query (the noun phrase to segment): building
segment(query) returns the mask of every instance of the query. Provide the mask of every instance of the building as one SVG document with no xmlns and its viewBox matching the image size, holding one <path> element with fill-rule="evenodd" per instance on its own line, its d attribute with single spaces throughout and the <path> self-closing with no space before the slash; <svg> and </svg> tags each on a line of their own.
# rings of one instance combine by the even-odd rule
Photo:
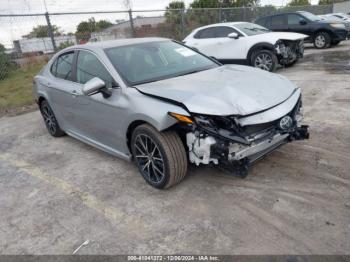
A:
<svg viewBox="0 0 350 262">
<path fill-rule="evenodd" d="M 91 41 L 100 41 L 111 40 L 121 38 L 129 38 L 133 36 L 131 28 L 131 24 L 129 20 L 127 21 L 123 21 L 112 26 L 100 32 L 96 32 L 91 34 L 90 42 Z M 154 28 L 161 24 L 165 22 L 166 18 L 162 16 L 157 16 L 159 17 L 137 17 L 133 19 L 133 24 L 135 28 L 140 28 L 145 27 L 150 28 Z"/>
<path fill-rule="evenodd" d="M 336 13 L 341 13 L 350 14 L 350 1 L 348 0 L 347 1 L 336 3 L 334 3 L 333 8 L 333 12 Z"/>
<path fill-rule="evenodd" d="M 46 37 L 42 38 L 34 38 L 26 39 L 26 38 L 18 40 L 13 41 L 15 51 L 20 54 L 37 53 L 42 53 L 44 54 L 49 53 L 53 53 L 54 51 L 53 45 L 50 37 Z M 55 36 L 55 41 L 57 48 L 60 44 L 64 43 L 69 42 L 76 44 L 77 42 L 75 36 Z"/>
</svg>

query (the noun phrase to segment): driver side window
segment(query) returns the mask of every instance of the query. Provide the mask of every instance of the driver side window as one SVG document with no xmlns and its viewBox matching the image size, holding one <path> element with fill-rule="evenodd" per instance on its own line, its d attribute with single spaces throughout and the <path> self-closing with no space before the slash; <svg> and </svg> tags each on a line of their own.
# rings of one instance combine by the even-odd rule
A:
<svg viewBox="0 0 350 262">
<path fill-rule="evenodd" d="M 84 84 L 96 76 L 105 82 L 107 88 L 109 88 L 115 86 L 114 81 L 112 77 L 105 67 L 94 54 L 91 53 L 86 51 L 79 51 L 77 61 L 77 82 L 83 84 Z"/>
<path fill-rule="evenodd" d="M 215 37 L 217 38 L 221 38 L 228 37 L 229 34 L 234 32 L 238 34 L 239 34 L 238 32 L 233 29 L 234 28 L 223 26 L 219 26 L 221 27 L 216 27 L 216 28 L 215 32 L 216 30 Z"/>
<path fill-rule="evenodd" d="M 304 20 L 303 17 L 299 16 L 301 15 L 292 14 L 288 14 L 288 25 L 299 25 L 300 23 L 300 21 Z"/>
</svg>

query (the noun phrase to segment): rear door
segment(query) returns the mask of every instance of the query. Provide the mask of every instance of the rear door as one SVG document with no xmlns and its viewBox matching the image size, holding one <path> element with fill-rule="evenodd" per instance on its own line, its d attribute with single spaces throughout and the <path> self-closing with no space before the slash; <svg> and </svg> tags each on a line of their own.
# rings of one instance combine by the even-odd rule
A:
<svg viewBox="0 0 350 262">
<path fill-rule="evenodd" d="M 69 52 L 61 54 L 53 63 L 50 70 L 52 75 L 45 84 L 48 86 L 48 90 L 50 99 L 50 104 L 53 109 L 58 120 L 62 128 L 67 131 L 76 130 L 76 126 L 74 122 L 74 116 L 75 112 L 71 105 L 75 103 L 74 98 L 79 87 L 77 83 L 75 83 L 74 74 L 75 51 L 69 51 Z"/>
<path fill-rule="evenodd" d="M 273 31 L 288 31 L 287 19 L 286 15 L 282 14 L 281 15 L 277 15 L 273 16 L 270 18 L 269 29 L 271 29 Z"/>
<path fill-rule="evenodd" d="M 215 57 L 216 54 L 212 47 L 216 44 L 217 44 L 217 39 L 215 39 L 215 27 L 209 27 L 211 28 L 206 28 L 198 31 L 193 37 L 190 41 L 186 41 L 186 44 L 189 46 L 199 50 L 201 52 L 209 56 L 211 56 Z"/>
</svg>

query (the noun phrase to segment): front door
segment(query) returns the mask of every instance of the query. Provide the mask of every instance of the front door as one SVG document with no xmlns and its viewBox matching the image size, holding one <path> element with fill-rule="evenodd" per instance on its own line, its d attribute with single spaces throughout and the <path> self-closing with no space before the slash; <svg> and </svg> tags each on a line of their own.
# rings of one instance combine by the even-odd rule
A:
<svg viewBox="0 0 350 262">
<path fill-rule="evenodd" d="M 310 29 L 310 22 L 305 19 L 305 18 L 298 14 L 288 14 L 287 19 L 288 27 L 288 31 L 293 32 L 301 33 L 302 34 L 309 35 L 311 34 Z"/>
<path fill-rule="evenodd" d="M 83 136 L 96 143 L 118 150 L 124 146 L 125 142 L 125 137 L 119 132 L 120 128 L 119 125 L 123 116 L 123 111 L 126 109 L 122 106 L 123 95 L 122 90 L 118 87 L 113 78 L 105 66 L 96 56 L 96 55 L 88 51 L 79 51 L 77 57 L 76 80 L 79 87 L 77 91 L 76 102 L 72 107 L 75 112 L 75 122 L 78 127 L 79 125 L 79 135 Z M 107 98 L 103 97 L 102 93 L 97 93 L 90 96 L 83 95 L 81 91 L 83 87 L 83 85 L 94 77 L 98 77 L 105 82 L 107 88 L 112 91 L 112 95 Z"/>
</svg>

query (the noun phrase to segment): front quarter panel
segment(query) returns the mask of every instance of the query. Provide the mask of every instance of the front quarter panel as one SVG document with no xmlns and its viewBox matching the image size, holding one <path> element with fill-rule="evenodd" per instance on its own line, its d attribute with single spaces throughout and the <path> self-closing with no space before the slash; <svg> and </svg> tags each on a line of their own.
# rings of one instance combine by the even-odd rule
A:
<svg viewBox="0 0 350 262">
<path fill-rule="evenodd" d="M 179 106 L 163 100 L 146 95 L 142 94 L 135 88 L 127 88 L 124 93 L 127 105 L 127 110 L 124 119 L 125 119 L 121 125 L 121 133 L 124 134 L 125 140 L 123 151 L 128 153 L 129 149 L 126 141 L 128 129 L 134 122 L 145 122 L 151 125 L 156 128 L 160 132 L 172 126 L 178 122 L 172 117 L 168 115 L 168 112 L 173 112 L 184 115 L 190 116 L 188 112 L 183 108 Z"/>
</svg>

